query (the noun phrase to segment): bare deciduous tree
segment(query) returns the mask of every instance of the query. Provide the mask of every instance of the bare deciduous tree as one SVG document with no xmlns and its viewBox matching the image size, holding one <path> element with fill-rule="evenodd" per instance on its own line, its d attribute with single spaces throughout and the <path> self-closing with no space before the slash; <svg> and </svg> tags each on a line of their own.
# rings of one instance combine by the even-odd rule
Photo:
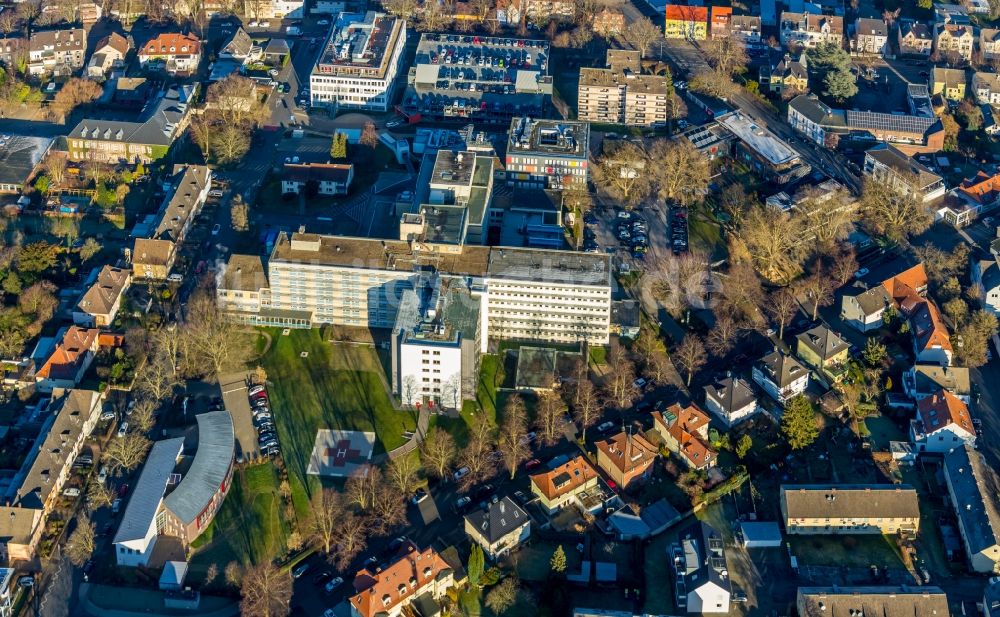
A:
<svg viewBox="0 0 1000 617">
<path fill-rule="evenodd" d="M 652 187 L 649 160 L 640 146 L 628 141 L 623 141 L 614 146 L 604 145 L 608 151 L 598 158 L 593 170 L 596 183 L 613 196 L 631 204 L 640 201 L 648 195 Z"/>
<path fill-rule="evenodd" d="M 656 187 L 661 198 L 675 201 L 684 204 L 699 200 L 707 190 L 711 175 L 709 159 L 688 140 L 673 140 L 661 139 L 654 142 L 649 151 L 649 172 L 651 180 Z"/>
<path fill-rule="evenodd" d="M 342 520 L 349 512 L 344 500 L 342 494 L 331 488 L 325 488 L 314 495 L 310 523 L 310 530 L 321 548 L 324 554 L 329 555 L 333 547 L 333 542 L 337 534 L 337 528 Z"/>
<path fill-rule="evenodd" d="M 686 374 L 686 385 L 690 386 L 693 376 L 704 364 L 706 360 L 706 353 L 704 345 L 700 339 L 695 334 L 687 334 L 675 349 L 672 355 L 677 362 Z"/>
<path fill-rule="evenodd" d="M 924 231 L 932 223 L 930 214 L 920 201 L 911 193 L 903 193 L 896 190 L 890 183 L 870 180 L 864 183 L 861 201 L 863 221 L 875 231 L 886 235 L 898 241 L 904 240 L 910 235 Z"/>
<path fill-rule="evenodd" d="M 122 470 L 131 471 L 144 461 L 151 444 L 150 440 L 141 434 L 130 431 L 121 436 L 117 436 L 111 440 L 104 452 L 103 457 L 112 473 L 117 473 Z"/>
<path fill-rule="evenodd" d="M 77 526 L 72 533 L 67 541 L 65 548 L 65 552 L 70 562 L 79 567 L 85 564 L 92 557 L 96 544 L 96 525 L 86 516 L 80 516 L 77 522 Z"/>
<path fill-rule="evenodd" d="M 573 412 L 574 419 L 580 428 L 584 442 L 586 438 L 586 430 L 595 423 L 599 419 L 602 407 L 598 391 L 592 382 L 588 379 L 583 379 L 577 383 L 575 397 L 576 401 L 574 405 Z"/>
<path fill-rule="evenodd" d="M 530 456 L 530 449 L 527 437 L 527 411 L 523 400 L 520 395 L 514 394 L 508 398 L 503 410 L 503 420 L 499 429 L 498 443 L 504 464 L 512 480 L 515 476 L 518 466 Z"/>
<path fill-rule="evenodd" d="M 467 445 L 462 451 L 459 458 L 459 465 L 469 468 L 470 473 L 465 476 L 463 486 L 471 486 L 487 476 L 492 470 L 494 449 L 496 441 L 493 435 L 493 428 L 485 414 L 480 413 L 474 417 L 470 430 L 470 435 Z"/>
<path fill-rule="evenodd" d="M 562 399 L 555 391 L 544 391 L 539 394 L 536 409 L 536 420 L 535 425 L 540 441 L 546 445 L 555 444 L 559 438 L 560 429 L 563 424 L 563 417 L 566 411 L 566 406 Z"/>
<path fill-rule="evenodd" d="M 89 484 L 86 497 L 88 509 L 92 512 L 102 507 L 108 507 L 112 505 L 116 495 L 106 484 L 94 481 Z"/>
<path fill-rule="evenodd" d="M 649 19 L 644 16 L 630 24 L 625 34 L 625 39 L 637 49 L 642 57 L 647 56 L 652 43 L 662 36 L 662 30 Z"/>
<path fill-rule="evenodd" d="M 348 510 L 343 513 L 334 529 L 334 534 L 331 540 L 331 551 L 328 558 L 338 569 L 344 570 L 353 560 L 366 547 L 370 526 L 368 519 Z"/>
<path fill-rule="evenodd" d="M 383 483 L 381 469 L 375 465 L 370 465 L 365 468 L 360 468 L 351 474 L 345 484 L 345 495 L 349 503 L 356 505 L 362 511 L 371 509 L 375 501 L 375 495 L 379 486 Z"/>
<path fill-rule="evenodd" d="M 278 568 L 272 561 L 268 560 L 248 568 L 242 577 L 241 590 L 242 599 L 240 605 L 241 614 L 246 617 L 282 617 L 288 615 L 290 611 L 290 605 L 293 589 L 290 571 Z"/>
<path fill-rule="evenodd" d="M 372 524 L 375 532 L 382 536 L 406 520 L 406 503 L 404 495 L 393 486 L 384 480 L 376 488 L 373 499 L 372 510 Z"/>
<path fill-rule="evenodd" d="M 616 344 L 611 347 L 608 357 L 609 370 L 605 380 L 605 388 L 608 399 L 619 409 L 627 409 L 636 398 L 638 393 L 634 383 L 636 379 L 635 365 L 627 356 L 623 347 Z"/>
<path fill-rule="evenodd" d="M 444 478 L 450 470 L 456 457 L 457 451 L 455 441 L 449 433 L 439 427 L 435 427 L 428 434 L 421 445 L 422 458 L 428 473 L 437 478 Z"/>
<path fill-rule="evenodd" d="M 386 474 L 392 486 L 404 495 L 409 495 L 416 487 L 418 480 L 418 473 L 421 467 L 420 463 L 420 459 L 416 452 L 412 452 L 403 455 L 399 455 L 391 459 L 386 468 Z"/>
<path fill-rule="evenodd" d="M 736 235 L 752 261 L 756 270 L 767 280 L 773 282 L 788 282 L 800 270 L 803 257 L 801 226 L 789 215 L 775 208 L 759 207 L 748 211 Z"/>
<path fill-rule="evenodd" d="M 157 406 L 156 400 L 144 397 L 141 397 L 136 400 L 129 418 L 130 425 L 138 432 L 142 434 L 147 434 L 155 425 L 156 420 L 155 413 Z"/>
<path fill-rule="evenodd" d="M 785 327 L 789 324 L 799 309 L 799 304 L 793 293 L 787 288 L 779 288 L 769 294 L 765 306 L 768 313 L 775 321 L 779 326 L 778 335 L 779 339 L 783 338 L 784 331 Z"/>
<path fill-rule="evenodd" d="M 253 343 L 251 337 L 237 324 L 227 319 L 217 311 L 214 292 L 207 288 L 199 288 L 190 298 L 184 328 L 184 333 L 195 362 L 208 367 L 217 374 L 231 368 L 243 367 L 253 354 Z"/>
</svg>

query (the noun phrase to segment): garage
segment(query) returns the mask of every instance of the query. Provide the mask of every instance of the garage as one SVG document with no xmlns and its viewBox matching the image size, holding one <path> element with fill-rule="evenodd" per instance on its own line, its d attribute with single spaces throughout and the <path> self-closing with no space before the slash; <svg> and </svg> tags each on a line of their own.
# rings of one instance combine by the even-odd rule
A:
<svg viewBox="0 0 1000 617">
<path fill-rule="evenodd" d="M 742 522 L 740 525 L 740 538 L 742 545 L 746 548 L 776 548 L 782 546 L 782 534 L 778 522 Z"/>
</svg>

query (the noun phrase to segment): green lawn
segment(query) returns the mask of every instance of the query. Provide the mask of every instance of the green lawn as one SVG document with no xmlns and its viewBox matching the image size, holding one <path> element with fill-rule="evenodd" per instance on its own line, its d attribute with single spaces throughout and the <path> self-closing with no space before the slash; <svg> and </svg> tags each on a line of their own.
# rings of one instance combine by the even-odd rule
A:
<svg viewBox="0 0 1000 617">
<path fill-rule="evenodd" d="M 193 542 L 192 547 L 196 553 L 191 563 L 194 571 L 203 573 L 211 563 L 215 563 L 221 572 L 229 561 L 260 563 L 271 559 L 285 552 L 285 538 L 288 532 L 288 523 L 285 519 L 276 470 L 272 465 L 266 463 L 235 472 L 231 488 L 221 509 L 206 531 Z"/>
<path fill-rule="evenodd" d="M 471 416 L 480 409 L 486 412 L 492 422 L 496 422 L 498 403 L 498 395 L 497 391 L 498 385 L 502 383 L 504 378 L 504 372 L 503 363 L 499 355 L 481 355 L 480 366 L 480 374 L 475 401 L 465 401 L 463 405 L 462 416 L 467 422 L 471 422 Z"/>
<path fill-rule="evenodd" d="M 541 540 L 533 540 L 530 546 L 522 546 L 505 564 L 514 567 L 520 579 L 531 581 L 547 581 L 551 575 L 551 568 L 550 564 L 552 556 L 559 544 Z M 572 542 L 564 542 L 562 546 L 567 559 L 567 573 L 579 572 L 581 565 L 581 555 Z"/>
<path fill-rule="evenodd" d="M 308 496 L 319 482 L 305 474 L 318 429 L 328 428 L 370 431 L 376 432 L 375 453 L 388 451 L 405 443 L 403 433 L 416 428 L 416 413 L 409 410 L 395 410 L 389 397 L 382 367 L 375 349 L 364 345 L 334 344 L 324 341 L 319 329 L 294 330 L 284 337 L 279 329 L 271 329 L 272 345 L 261 361 L 268 374 L 269 389 L 277 427 L 297 512 L 308 512 Z"/>
<path fill-rule="evenodd" d="M 903 567 L 895 541 L 892 536 L 870 535 L 793 536 L 786 536 L 792 551 L 801 565 L 834 566 L 864 568 L 874 564 L 880 567 Z"/>
</svg>

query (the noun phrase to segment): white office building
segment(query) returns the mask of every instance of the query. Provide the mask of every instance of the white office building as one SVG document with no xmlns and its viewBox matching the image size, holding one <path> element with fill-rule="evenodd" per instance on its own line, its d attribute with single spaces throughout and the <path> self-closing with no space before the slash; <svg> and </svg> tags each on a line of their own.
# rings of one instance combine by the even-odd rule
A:
<svg viewBox="0 0 1000 617">
<path fill-rule="evenodd" d="M 360 109 L 387 112 L 399 69 L 399 63 L 406 41 L 406 22 L 385 14 L 370 11 L 366 13 L 340 13 L 334 23 L 310 75 L 310 94 L 312 106 L 321 107 Z"/>
</svg>

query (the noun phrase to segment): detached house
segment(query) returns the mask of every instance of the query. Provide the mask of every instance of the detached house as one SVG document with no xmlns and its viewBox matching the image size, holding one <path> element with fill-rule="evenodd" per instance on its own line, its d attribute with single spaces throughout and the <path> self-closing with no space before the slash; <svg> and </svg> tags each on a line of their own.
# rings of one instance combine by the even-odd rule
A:
<svg viewBox="0 0 1000 617">
<path fill-rule="evenodd" d="M 969 369 L 965 367 L 950 366 L 942 366 L 935 364 L 916 364 L 902 374 L 902 384 L 905 394 L 915 401 L 919 401 L 937 393 L 942 389 L 947 391 L 967 405 L 970 401 L 970 384 Z"/>
<path fill-rule="evenodd" d="M 973 283 L 977 285 L 981 292 L 980 299 L 983 303 L 984 307 L 995 315 L 1000 317 L 1000 257 L 992 255 L 992 259 L 976 260 L 972 261 L 971 275 Z"/>
<path fill-rule="evenodd" d="M 995 73 L 975 72 L 972 79 L 972 90 L 978 103 L 994 106 L 1000 106 L 1000 75 Z"/>
<path fill-rule="evenodd" d="M 622 432 L 612 437 L 596 442 L 598 467 L 602 470 L 621 488 L 626 488 L 634 481 L 644 480 L 649 474 L 658 453 L 656 448 L 640 434 L 631 434 Z"/>
<path fill-rule="evenodd" d="M 260 60 L 263 52 L 261 47 L 255 45 L 249 34 L 241 27 L 238 27 L 228 40 L 224 44 L 220 50 L 218 56 L 219 60 L 227 60 L 234 61 L 242 65 Z"/>
<path fill-rule="evenodd" d="M 934 36 L 934 52 L 944 59 L 954 62 L 959 61 L 971 62 L 973 53 L 975 40 L 972 27 L 968 25 L 962 25 L 951 23 L 945 23 L 935 25 Z"/>
<path fill-rule="evenodd" d="M 83 68 L 87 49 L 86 31 L 81 28 L 36 32 L 31 35 L 29 39 L 28 73 L 34 77 L 49 74 L 59 76 L 68 76 Z"/>
<path fill-rule="evenodd" d="M 808 366 L 826 378 L 838 382 L 843 376 L 849 356 L 850 344 L 837 333 L 824 325 L 819 325 L 796 336 L 796 354 Z"/>
<path fill-rule="evenodd" d="M 79 383 L 90 366 L 99 349 L 100 330 L 94 329 L 86 329 L 75 326 L 71 326 L 63 332 L 63 336 L 49 356 L 34 374 L 35 387 L 41 392 L 50 392 L 56 388 L 73 388 Z"/>
<path fill-rule="evenodd" d="M 958 527 L 970 568 L 975 572 L 991 574 L 1000 573 L 1000 495 L 996 488 L 1000 483 L 1000 477 L 984 459 L 981 454 L 967 444 L 945 453 L 943 469 L 948 492 L 958 523 Z"/>
<path fill-rule="evenodd" d="M 506 496 L 495 503 L 489 503 L 486 508 L 477 510 L 464 517 L 466 534 L 483 548 L 485 554 L 492 560 L 496 560 L 522 544 L 531 536 L 530 518 L 510 497 Z"/>
<path fill-rule="evenodd" d="M 754 363 L 752 370 L 753 380 L 775 400 L 784 405 L 792 398 L 804 392 L 809 385 L 809 371 L 793 357 L 779 350 L 775 350 Z"/>
<path fill-rule="evenodd" d="M 937 306 L 931 300 L 917 296 L 911 296 L 900 303 L 900 310 L 909 320 L 913 343 L 914 351 L 918 363 L 934 363 L 944 366 L 951 366 L 953 350 L 948 331 L 942 320 Z"/>
<path fill-rule="evenodd" d="M 806 54 L 803 53 L 793 60 L 790 54 L 785 54 L 782 60 L 776 64 L 769 67 L 765 65 L 760 67 L 760 84 L 767 87 L 769 91 L 784 96 L 791 94 L 808 92 L 808 71 Z"/>
<path fill-rule="evenodd" d="M 851 51 L 859 55 L 867 55 L 884 56 L 888 50 L 889 27 L 882 19 L 858 18 L 854 25 L 854 35 L 851 41 Z"/>
<path fill-rule="evenodd" d="M 144 66 L 148 66 L 152 63 L 162 63 L 163 70 L 172 75 L 186 75 L 194 73 L 198 69 L 201 59 L 201 42 L 195 35 L 176 33 L 163 33 L 142 46 L 138 56 L 139 62 Z"/>
<path fill-rule="evenodd" d="M 679 608 L 683 609 L 689 614 L 729 614 L 732 586 L 728 574 L 724 540 L 720 533 L 703 522 L 696 522 L 681 532 L 677 544 L 671 547 L 672 561 L 675 577 L 676 602 Z"/>
<path fill-rule="evenodd" d="M 780 490 L 780 506 L 787 534 L 892 534 L 918 531 L 920 520 L 919 501 L 916 491 L 908 485 L 781 485 Z"/>
<path fill-rule="evenodd" d="M 547 510 L 551 514 L 575 503 L 579 503 L 578 496 L 596 487 L 598 483 L 598 474 L 583 455 L 577 455 L 568 461 L 546 471 L 530 476 L 532 493 L 539 497 L 541 503 Z"/>
<path fill-rule="evenodd" d="M 780 30 L 780 42 L 786 49 L 791 50 L 806 48 L 814 48 L 821 44 L 830 43 L 839 46 L 843 45 L 844 30 L 843 17 L 805 13 L 798 13 L 785 11 L 781 13 Z"/>
<path fill-rule="evenodd" d="M 26 62 L 28 57 L 28 39 L 21 37 L 7 37 L 0 39 L 0 61 L 6 67 L 16 69 L 21 62 Z"/>
<path fill-rule="evenodd" d="M 106 265 L 100 271 L 96 280 L 81 297 L 73 313 L 73 320 L 76 325 L 86 327 L 107 328 L 113 323 L 121 304 L 121 299 L 131 284 L 131 271 Z"/>
<path fill-rule="evenodd" d="M 717 454 L 708 442 L 709 416 L 693 404 L 683 407 L 676 403 L 661 412 L 653 411 L 654 427 L 669 451 L 674 454 L 689 468 L 698 469 L 708 468 L 714 464 Z"/>
<path fill-rule="evenodd" d="M 751 417 L 759 411 L 755 395 L 749 383 L 737 377 L 727 377 L 705 387 L 705 405 L 708 410 L 721 420 L 726 426 L 731 427 Z"/>
<path fill-rule="evenodd" d="M 942 389 L 937 392 L 918 401 L 916 417 L 910 422 L 910 438 L 920 452 L 933 452 L 942 453 L 968 444 L 973 446 L 977 436 L 966 404 L 947 390 Z"/>
<path fill-rule="evenodd" d="M 965 97 L 967 80 L 965 71 L 961 69 L 934 67 L 932 71 L 930 93 L 933 95 L 940 95 L 947 100 L 961 102 Z"/>
<path fill-rule="evenodd" d="M 357 573 L 353 582 L 354 594 L 348 598 L 352 617 L 397 617 L 415 612 L 409 606 L 419 607 L 419 614 L 439 615 L 441 609 L 437 603 L 455 583 L 453 570 L 432 547 L 422 551 L 411 541 L 406 541 L 391 562 L 382 569 L 363 569 Z"/>
<path fill-rule="evenodd" d="M 883 326 L 883 315 L 890 306 L 899 307 L 899 301 L 913 295 L 922 295 L 926 293 L 928 282 L 926 272 L 922 264 L 917 264 L 858 295 L 842 297 L 841 319 L 862 332 L 867 332 Z"/>
<path fill-rule="evenodd" d="M 318 195 L 346 195 L 353 180 L 354 174 L 354 164 L 318 163 L 307 163 L 299 164 L 285 163 L 282 181 L 282 193 L 289 193 L 296 194 L 312 186 Z"/>
<path fill-rule="evenodd" d="M 131 46 L 126 38 L 117 33 L 111 33 L 100 40 L 97 44 L 93 54 L 87 66 L 88 77 L 97 78 L 105 77 L 111 70 L 122 67 L 126 56 Z"/>
<path fill-rule="evenodd" d="M 746 46 L 752 48 L 762 44 L 761 27 L 761 17 L 752 15 L 732 15 L 729 23 L 728 34 L 729 38 L 735 39 L 740 41 Z"/>
<path fill-rule="evenodd" d="M 980 37 L 979 42 L 983 61 L 989 61 L 1000 58 L 1000 30 L 991 28 L 982 28 L 980 31 Z"/>
<path fill-rule="evenodd" d="M 928 57 L 932 54 L 933 43 L 934 39 L 931 29 L 926 24 L 909 20 L 901 20 L 898 27 L 897 38 L 898 47 L 901 55 Z"/>
</svg>

